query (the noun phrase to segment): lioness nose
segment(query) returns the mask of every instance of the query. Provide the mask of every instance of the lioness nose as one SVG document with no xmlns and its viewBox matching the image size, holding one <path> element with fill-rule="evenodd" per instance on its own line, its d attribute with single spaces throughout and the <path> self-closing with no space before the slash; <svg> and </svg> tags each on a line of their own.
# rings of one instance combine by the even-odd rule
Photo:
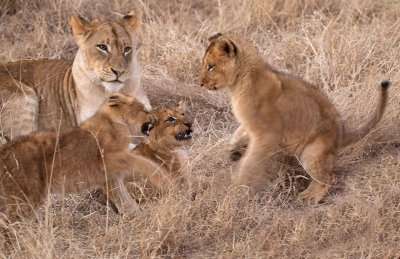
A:
<svg viewBox="0 0 400 259">
<path fill-rule="evenodd" d="M 188 122 L 190 123 L 184 123 L 187 127 L 191 128 L 192 127 L 192 123 Z"/>
<path fill-rule="evenodd" d="M 112 71 L 118 78 L 122 73 L 123 75 L 123 71 L 113 70 L 115 69 L 111 68 Z"/>
</svg>

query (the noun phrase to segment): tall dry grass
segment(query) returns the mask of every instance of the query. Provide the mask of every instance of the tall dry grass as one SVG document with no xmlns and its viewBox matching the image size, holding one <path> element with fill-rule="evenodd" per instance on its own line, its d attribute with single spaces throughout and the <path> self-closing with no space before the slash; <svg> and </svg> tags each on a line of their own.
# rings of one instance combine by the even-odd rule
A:
<svg viewBox="0 0 400 259">
<path fill-rule="evenodd" d="M 196 133 L 195 144 L 188 149 L 190 171 L 193 175 L 208 176 L 210 188 L 199 194 L 193 202 L 187 193 L 176 190 L 157 201 L 143 204 L 141 211 L 122 216 L 115 214 L 85 194 L 62 197 L 54 196 L 34 218 L 8 226 L 15 238 L 11 251 L 0 251 L 0 257 L 23 258 L 129 257 L 202 258 L 329 257 L 391 258 L 400 256 L 400 132 L 399 103 L 400 61 L 400 2 L 396 0 L 285 0 L 240 0 L 236 1 L 220 0 L 209 1 L 195 0 L 142 1 L 46 0 L 20 1 L 15 2 L 15 14 L 2 12 L 0 18 L 0 60 L 7 61 L 28 58 L 73 58 L 77 47 L 73 41 L 68 23 L 70 15 L 78 13 L 87 18 L 111 16 L 115 13 L 126 13 L 134 6 L 143 9 L 144 34 L 141 58 L 143 69 L 143 83 L 155 105 L 176 104 L 181 98 L 189 101 L 196 120 L 195 127 Z M 321 205 L 306 206 L 294 200 L 295 194 L 305 186 L 305 174 L 300 168 L 283 163 L 280 168 L 281 177 L 274 186 L 267 187 L 265 196 L 256 201 L 248 199 L 245 193 L 230 186 L 230 180 L 236 165 L 229 162 L 225 149 L 226 142 L 237 125 L 230 109 L 228 100 L 224 93 L 209 93 L 199 88 L 197 79 L 200 64 L 208 36 L 217 31 L 232 31 L 252 41 L 269 62 L 280 69 L 290 71 L 316 84 L 335 104 L 350 127 L 357 127 L 371 114 L 378 95 L 378 85 L 381 79 L 389 78 L 393 82 L 388 109 L 382 121 L 364 140 L 342 151 L 335 168 L 336 181 L 332 190 Z"/>
</svg>

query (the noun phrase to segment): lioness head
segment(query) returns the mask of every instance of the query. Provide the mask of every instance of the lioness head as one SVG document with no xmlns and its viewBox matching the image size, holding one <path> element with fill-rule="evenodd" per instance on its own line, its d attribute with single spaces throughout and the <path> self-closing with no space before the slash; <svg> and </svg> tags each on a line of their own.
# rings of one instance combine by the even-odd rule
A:
<svg viewBox="0 0 400 259">
<path fill-rule="evenodd" d="M 100 109 L 100 113 L 104 114 L 112 120 L 117 121 L 122 124 L 126 124 L 129 128 L 133 138 L 141 133 L 148 135 L 149 131 L 153 128 L 155 122 L 152 116 L 142 103 L 132 97 L 119 93 L 117 93 L 110 96 Z"/>
<path fill-rule="evenodd" d="M 237 58 L 239 50 L 237 46 L 232 39 L 227 36 L 217 33 L 217 34 L 209 38 L 209 45 L 203 58 L 201 70 L 200 75 L 200 82 L 201 86 L 209 90 L 217 90 L 226 86 L 230 86 L 234 84 L 237 76 L 236 65 L 237 67 Z"/>
<path fill-rule="evenodd" d="M 132 58 L 135 54 L 139 39 L 137 33 L 139 25 L 139 20 L 134 11 L 129 14 L 115 20 L 101 20 L 88 21 L 80 17 L 74 16 L 71 17 L 71 26 L 74 37 L 79 47 L 78 53 L 75 61 L 92 82 L 102 85 L 108 92 L 115 92 L 120 90 L 129 76 L 131 63 Z"/>
<path fill-rule="evenodd" d="M 169 148 L 177 147 L 190 144 L 192 141 L 192 124 L 193 122 L 191 117 L 187 111 L 185 103 L 181 102 L 178 107 L 174 108 L 157 108 L 152 112 L 155 120 L 154 128 L 150 131 L 149 136 L 149 141 L 158 145 Z"/>
</svg>

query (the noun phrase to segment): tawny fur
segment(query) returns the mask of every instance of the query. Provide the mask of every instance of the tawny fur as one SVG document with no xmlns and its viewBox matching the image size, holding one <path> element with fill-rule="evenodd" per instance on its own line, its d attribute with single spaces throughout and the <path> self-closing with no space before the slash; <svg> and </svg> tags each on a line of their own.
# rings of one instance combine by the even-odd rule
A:
<svg viewBox="0 0 400 259">
<path fill-rule="evenodd" d="M 201 71 L 201 83 L 206 89 L 215 90 L 228 87 L 234 114 L 241 125 L 235 133 L 231 143 L 232 159 L 238 159 L 246 146 L 248 147 L 243 158 L 240 162 L 238 172 L 234 179 L 235 185 L 247 185 L 254 191 L 261 191 L 268 182 L 268 159 L 279 151 L 296 156 L 312 179 L 308 188 L 303 192 L 299 194 L 299 198 L 311 203 L 317 203 L 326 195 L 333 181 L 332 171 L 339 148 L 357 141 L 365 136 L 380 121 L 386 106 L 389 81 L 382 81 L 380 101 L 373 115 L 363 127 L 353 131 L 344 128 L 338 112 L 326 96 L 319 91 L 312 85 L 295 76 L 274 70 L 262 57 L 255 47 L 237 36 L 217 34 L 209 39 L 210 43 L 204 56 Z"/>
<path fill-rule="evenodd" d="M 187 111 L 185 103 L 181 103 L 177 108 L 157 108 L 153 110 L 152 117 L 155 122 L 154 128 L 150 132 L 147 141 L 140 143 L 133 152 L 136 155 L 141 156 L 153 162 L 159 166 L 158 170 L 146 173 L 136 174 L 129 178 L 125 178 L 125 183 L 129 192 L 137 200 L 147 200 L 155 197 L 168 191 L 170 187 L 175 186 L 182 188 L 188 189 L 190 182 L 189 175 L 186 167 L 187 157 L 184 147 L 192 143 L 192 118 Z M 113 196 L 111 200 L 120 213 L 127 210 L 121 207 L 121 202 L 125 197 Z"/>
<path fill-rule="evenodd" d="M 132 175 L 133 170 L 148 173 L 156 170 L 157 166 L 142 158 L 131 153 L 128 146 L 133 136 L 141 135 L 142 128 L 151 122 L 151 117 L 142 104 L 135 99 L 122 94 L 115 94 L 110 97 L 93 117 L 84 122 L 80 128 L 75 128 L 61 133 L 51 132 L 42 132 L 32 133 L 26 136 L 21 136 L 6 144 L 0 150 L 0 213 L 4 214 L 10 220 L 31 214 L 33 210 L 42 204 L 50 193 L 59 193 L 63 194 L 74 193 L 118 179 L 122 179 L 128 175 Z M 127 193 L 123 186 L 118 191 L 123 194 Z"/>
<path fill-rule="evenodd" d="M 79 48 L 74 60 L 24 60 L 0 64 L 0 103 L 2 108 L 0 112 L 1 132 L 3 139 L 9 140 L 16 136 L 25 135 L 36 130 L 53 130 L 58 128 L 60 121 L 62 129 L 78 126 L 96 112 L 104 101 L 114 92 L 121 92 L 135 97 L 143 103 L 147 109 L 151 108 L 149 102 L 140 85 L 140 69 L 136 55 L 139 38 L 138 32 L 140 25 L 139 18 L 132 12 L 131 15 L 115 20 L 96 20 L 90 22 L 78 17 L 71 17 L 72 32 Z M 107 51 L 102 50 L 103 46 L 107 46 Z"/>
</svg>

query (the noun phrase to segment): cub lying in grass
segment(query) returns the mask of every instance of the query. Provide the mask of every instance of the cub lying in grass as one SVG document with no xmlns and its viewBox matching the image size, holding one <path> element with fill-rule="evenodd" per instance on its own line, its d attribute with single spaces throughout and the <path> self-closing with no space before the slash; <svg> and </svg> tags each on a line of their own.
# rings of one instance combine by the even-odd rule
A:
<svg viewBox="0 0 400 259">
<path fill-rule="evenodd" d="M 201 85 L 210 90 L 216 90 L 226 87 L 230 90 L 230 97 L 235 115 L 241 125 L 235 133 L 232 142 L 232 158 L 237 160 L 244 147 L 248 144 L 248 149 L 240 163 L 238 172 L 234 180 L 235 185 L 248 185 L 252 190 L 257 191 L 265 188 L 267 169 L 264 161 L 276 153 L 284 150 L 287 154 L 297 156 L 305 170 L 312 178 L 310 185 L 305 191 L 299 194 L 299 198 L 311 203 L 318 203 L 328 191 L 333 181 L 332 173 L 335 160 L 339 149 L 364 137 L 381 119 L 387 103 L 387 89 L 390 83 L 384 80 L 381 84 L 379 102 L 368 122 L 357 130 L 350 130 L 344 127 L 338 112 L 328 98 L 312 85 L 295 76 L 275 70 L 263 58 L 254 46 L 246 41 L 234 35 L 223 35 L 219 33 L 209 39 L 210 43 L 203 58 L 201 70 Z"/>
<path fill-rule="evenodd" d="M 43 203 L 50 193 L 75 193 L 94 186 L 102 186 L 106 181 L 113 177 L 123 178 L 134 170 L 138 170 L 144 173 L 150 173 L 156 170 L 156 166 L 142 158 L 131 153 L 128 147 L 132 137 L 147 131 L 152 127 L 150 115 L 136 99 L 122 94 L 114 94 L 106 100 L 95 115 L 83 123 L 81 127 L 72 129 L 59 134 L 51 132 L 38 132 L 17 138 L 0 148 L 0 210 L 8 219 L 12 220 L 21 216 L 25 217 L 34 209 Z M 126 188 L 119 191 L 126 192 Z"/>
<path fill-rule="evenodd" d="M 151 198 L 166 191 L 175 184 L 179 184 L 184 188 L 189 188 L 189 175 L 185 167 L 186 159 L 186 153 L 183 147 L 192 144 L 192 119 L 186 109 L 186 105 L 181 102 L 177 108 L 157 108 L 153 110 L 152 115 L 154 126 L 150 132 L 146 142 L 142 142 L 137 146 L 133 152 L 136 155 L 141 156 L 157 164 L 159 168 L 156 172 L 153 170 L 148 172 L 144 172 L 145 168 L 140 169 L 131 177 L 125 179 L 125 183 L 129 191 L 136 200 Z M 111 193 L 110 199 L 120 213 L 126 212 L 125 204 L 131 203 L 131 197 L 125 197 L 121 195 Z"/>
</svg>

